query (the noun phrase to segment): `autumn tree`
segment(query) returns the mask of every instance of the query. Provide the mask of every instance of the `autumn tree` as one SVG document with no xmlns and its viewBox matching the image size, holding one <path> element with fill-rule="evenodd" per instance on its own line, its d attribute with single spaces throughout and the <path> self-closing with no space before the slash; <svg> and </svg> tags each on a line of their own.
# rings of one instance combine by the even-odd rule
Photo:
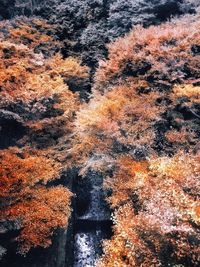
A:
<svg viewBox="0 0 200 267">
<path fill-rule="evenodd" d="M 60 44 L 54 37 L 54 29 L 46 21 L 34 18 L 30 19 L 25 18 L 9 21 L 0 22 L 1 35 L 0 42 L 0 108 L 1 112 L 0 123 L 0 136 L 3 140 L 8 131 L 3 128 L 9 127 L 9 119 L 13 125 L 17 124 L 24 128 L 23 136 L 13 144 L 16 148 L 11 147 L 0 150 L 0 177 L 1 223 L 13 221 L 19 226 L 20 233 L 16 239 L 19 244 L 19 252 L 25 254 L 33 247 L 48 247 L 51 243 L 51 238 L 55 230 L 60 227 L 67 227 L 68 219 L 70 215 L 70 200 L 73 194 L 58 181 L 55 187 L 53 180 L 59 179 L 69 164 L 66 153 L 69 145 L 75 112 L 80 107 L 79 93 L 74 91 L 74 84 L 78 86 L 88 77 L 87 68 L 81 65 L 80 59 L 69 57 L 64 59 L 60 52 Z M 20 132 L 20 127 L 15 129 Z M 73 86 L 73 90 L 69 87 Z"/>
<path fill-rule="evenodd" d="M 20 235 L 16 238 L 20 243 L 20 252 L 25 253 L 29 251 L 31 247 L 41 246 L 45 247 L 49 246 L 51 242 L 50 239 L 54 229 L 58 227 L 66 227 L 70 213 L 70 199 L 72 195 L 68 189 L 61 186 L 47 187 L 47 183 L 59 177 L 61 168 L 61 165 L 55 161 L 42 156 L 34 156 L 27 153 L 20 153 L 11 148 L 0 152 L 0 185 L 1 213 L 0 220 L 17 220 L 17 221 L 21 229 Z"/>
<path fill-rule="evenodd" d="M 31 143 L 32 148 L 37 147 L 49 149 L 52 145 L 63 146 L 58 144 L 58 139 L 65 136 L 67 138 L 71 129 L 75 111 L 79 108 L 79 95 L 75 87 L 79 88 L 81 84 L 88 80 L 88 71 L 86 67 L 81 65 L 80 59 L 69 57 L 64 59 L 61 54 L 59 49 L 60 45 L 58 41 L 54 39 L 53 29 L 45 20 L 33 19 L 16 20 L 12 22 L 2 22 L 0 26 L 5 28 L 6 33 L 2 34 L 2 40 L 0 44 L 0 53 L 1 61 L 0 65 L 1 89 L 1 93 L 0 97 L 1 101 L 0 108 L 17 113 L 21 118 L 29 132 L 22 141 L 23 146 Z M 62 142 L 68 142 L 66 139 Z M 49 150 L 45 153 L 51 153 Z"/>
<path fill-rule="evenodd" d="M 187 264 L 190 266 L 198 266 L 199 260 L 199 253 L 198 244 L 199 236 L 198 229 L 200 216 L 199 218 L 199 156 L 194 156 L 190 154 L 180 153 L 171 158 L 167 157 L 153 157 L 148 160 L 139 162 L 125 156 L 120 158 L 113 177 L 106 180 L 106 187 L 111 187 L 113 191 L 112 196 L 107 199 L 115 210 L 113 219 L 115 224 L 114 229 L 115 233 L 113 237 L 110 241 L 105 241 L 105 255 L 99 263 L 99 266 L 113 266 L 118 264 L 120 266 L 158 266 L 166 264 Z"/>
<path fill-rule="evenodd" d="M 183 146 L 188 149 L 198 144 L 199 129 L 198 123 L 199 115 L 199 106 L 198 87 L 199 75 L 198 71 L 199 65 L 199 55 L 196 51 L 199 41 L 199 34 L 198 30 L 199 20 L 199 15 L 194 16 L 187 16 L 179 20 L 175 20 L 166 23 L 160 26 L 151 26 L 147 28 L 138 27 L 125 37 L 118 40 L 109 46 L 109 57 L 107 61 L 101 62 L 96 74 L 95 83 L 93 90 L 93 95 L 88 105 L 83 106 L 77 116 L 76 125 L 77 138 L 75 142 L 74 150 L 78 158 L 82 150 L 83 152 L 79 159 L 86 164 L 91 157 L 91 153 L 97 158 L 102 159 L 105 155 L 114 158 L 118 154 L 123 153 L 123 149 L 131 155 L 139 153 L 143 157 L 147 156 L 147 149 L 151 155 L 153 149 L 157 153 L 169 153 L 170 146 L 175 145 L 173 141 L 169 144 L 165 137 L 170 135 L 169 131 L 185 135 L 186 141 L 183 140 Z M 187 140 L 186 135 L 190 136 Z M 171 152 L 173 154 L 174 146 Z"/>
<path fill-rule="evenodd" d="M 198 70 L 199 66 L 199 57 L 198 53 L 199 39 L 198 24 L 199 26 L 199 15 L 195 16 L 186 16 L 181 19 L 177 19 L 170 22 L 165 23 L 158 27 L 152 26 L 145 28 L 138 26 L 124 38 L 119 38 L 115 43 L 108 45 L 109 53 L 109 59 L 106 61 L 101 61 L 100 66 L 96 74 L 96 88 L 102 90 L 106 90 L 110 82 L 115 83 L 126 80 L 143 79 L 148 82 L 149 86 L 157 90 L 169 90 L 175 83 L 182 83 L 185 81 L 192 83 L 198 82 L 199 76 Z"/>
<path fill-rule="evenodd" d="M 101 63 L 96 73 L 91 100 L 78 112 L 75 124 L 74 145 L 71 152 L 74 159 L 80 167 L 82 176 L 90 169 L 97 170 L 104 174 L 105 190 L 108 195 L 108 201 L 113 210 L 114 234 L 111 240 L 104 242 L 104 256 L 97 262 L 97 266 L 155 266 L 183 264 L 185 266 L 198 266 L 199 262 L 198 249 L 199 235 L 198 231 L 199 223 L 199 121 L 200 117 L 199 100 L 199 55 L 198 51 L 199 43 L 199 15 L 194 16 L 186 16 L 179 20 L 173 20 L 159 26 L 152 26 L 145 28 L 138 26 L 124 38 L 120 38 L 108 47 L 109 51 L 108 59 Z"/>
</svg>

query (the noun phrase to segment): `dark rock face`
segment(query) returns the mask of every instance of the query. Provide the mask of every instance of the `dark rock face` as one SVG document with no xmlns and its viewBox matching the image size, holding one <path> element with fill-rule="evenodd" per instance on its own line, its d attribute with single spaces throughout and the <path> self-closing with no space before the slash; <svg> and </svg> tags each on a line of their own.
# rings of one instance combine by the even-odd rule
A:
<svg viewBox="0 0 200 267">
<path fill-rule="evenodd" d="M 46 249 L 40 248 L 35 249 L 30 252 L 24 257 L 19 255 L 15 253 L 15 249 L 16 245 L 15 243 L 11 244 L 7 249 L 7 253 L 5 255 L 2 259 L 1 263 L 1 267 L 58 267 L 68 267 L 72 266 L 73 254 L 72 244 L 73 236 L 72 226 L 71 222 L 69 226 L 66 231 L 66 229 L 57 229 L 54 235 L 52 242 L 52 246 Z"/>
<path fill-rule="evenodd" d="M 81 177 L 77 177 L 75 186 L 74 190 L 76 193 L 77 198 L 76 199 L 76 216 L 77 220 L 101 221 L 105 221 L 110 219 L 110 211 L 107 204 L 105 200 L 105 193 L 103 189 L 103 178 L 100 174 L 93 172 L 89 171 L 91 172 L 88 172 L 87 176 L 83 178 Z"/>
<path fill-rule="evenodd" d="M 14 15 L 15 5 L 15 0 L 0 0 L 0 20 L 5 19 L 7 19 L 13 16 Z"/>
<path fill-rule="evenodd" d="M 15 145 L 15 142 L 19 139 L 25 134 L 26 130 L 26 129 L 23 125 L 23 119 L 17 114 L 13 112 L 2 109 L 0 109 L 0 149 L 6 148 L 7 147 L 11 145 Z"/>
</svg>

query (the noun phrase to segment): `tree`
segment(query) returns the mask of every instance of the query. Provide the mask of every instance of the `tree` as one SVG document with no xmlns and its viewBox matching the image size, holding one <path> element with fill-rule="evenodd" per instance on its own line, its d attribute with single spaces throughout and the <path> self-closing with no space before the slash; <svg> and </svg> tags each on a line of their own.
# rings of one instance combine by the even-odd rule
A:
<svg viewBox="0 0 200 267">
<path fill-rule="evenodd" d="M 112 239 L 104 242 L 104 250 L 105 254 L 99 262 L 98 266 L 151 266 L 149 265 L 158 266 L 166 264 L 187 264 L 190 266 L 198 266 L 199 260 L 199 252 L 198 243 L 199 237 L 198 228 L 200 220 L 199 213 L 199 203 L 198 199 L 199 191 L 199 156 L 194 156 L 190 154 L 180 153 L 171 158 L 167 157 L 158 157 L 142 162 L 135 161 L 130 158 L 124 158 L 119 159 L 118 168 L 111 179 L 107 180 L 106 185 L 113 190 L 112 196 L 108 199 L 114 209 L 114 235 Z"/>
<path fill-rule="evenodd" d="M 12 149 L 9 149 L 0 151 L 0 185 L 1 213 L 0 220 L 17 220 L 22 230 L 17 238 L 20 243 L 20 253 L 27 253 L 31 247 L 41 246 L 46 247 L 51 244 L 50 237 L 55 229 L 58 227 L 66 227 L 70 213 L 70 199 L 72 195 L 69 190 L 61 186 L 49 187 L 46 186 L 48 182 L 59 177 L 59 173 L 61 169 L 61 165 L 53 160 L 42 156 L 36 156 L 25 153 L 20 153 Z"/>
<path fill-rule="evenodd" d="M 75 125 L 74 145 L 71 151 L 75 161 L 80 167 L 82 176 L 91 169 L 99 171 L 104 175 L 105 189 L 109 197 L 107 199 L 113 211 L 114 235 L 110 240 L 104 242 L 104 256 L 97 261 L 97 266 L 155 266 L 183 264 L 190 266 L 198 266 L 199 262 L 198 250 L 199 235 L 198 231 L 199 221 L 199 116 L 200 112 L 199 105 L 199 57 L 195 44 L 199 44 L 199 33 L 197 29 L 199 24 L 198 16 L 184 16 L 179 20 L 173 20 L 159 26 L 152 26 L 145 28 L 138 26 L 126 36 L 109 45 L 109 52 L 108 59 L 100 64 L 96 74 L 91 100 L 77 114 Z"/>
<path fill-rule="evenodd" d="M 58 181 L 57 186 L 53 186 L 54 179 L 59 179 L 69 164 L 66 151 L 69 148 L 72 128 L 75 112 L 80 106 L 79 96 L 78 92 L 73 92 L 70 88 L 74 81 L 78 87 L 88 76 L 87 68 L 81 65 L 80 60 L 70 57 L 64 59 L 60 52 L 60 43 L 53 37 L 54 29 L 46 21 L 34 18 L 30 19 L 25 18 L 11 21 L 3 21 L 0 25 L 2 35 L 0 42 L 0 83 L 1 91 L 0 98 L 1 120 L 0 133 L 3 140 L 9 132 L 9 124 L 15 125 L 19 127 L 11 128 L 13 135 L 17 136 L 17 132 L 23 127 L 22 135 L 14 143 L 9 141 L 5 150 L 0 150 L 0 186 L 1 212 L 0 219 L 2 223 L 14 221 L 21 233 L 16 238 L 19 244 L 19 252 L 25 254 L 34 246 L 48 247 L 51 243 L 51 238 L 55 230 L 60 227 L 67 227 L 69 217 L 71 212 L 70 203 L 72 193 Z M 6 252 L 1 249 L 2 253 Z"/>
</svg>

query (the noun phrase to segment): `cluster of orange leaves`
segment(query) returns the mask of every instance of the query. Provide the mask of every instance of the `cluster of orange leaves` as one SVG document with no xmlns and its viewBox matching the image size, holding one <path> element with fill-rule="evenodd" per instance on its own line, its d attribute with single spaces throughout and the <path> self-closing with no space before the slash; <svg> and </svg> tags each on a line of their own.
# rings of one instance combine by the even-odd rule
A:
<svg viewBox="0 0 200 267">
<path fill-rule="evenodd" d="M 196 242 L 188 242 L 192 238 L 197 241 L 200 237 L 197 230 L 200 222 L 199 203 L 198 199 L 199 195 L 199 183 L 200 161 L 199 155 L 193 156 L 189 154 L 180 153 L 171 158 L 167 157 L 160 157 L 152 158 L 147 161 L 139 162 L 129 158 L 123 157 L 118 160 L 118 166 L 112 178 L 108 178 L 106 182 L 106 187 L 112 188 L 113 192 L 111 196 L 107 199 L 115 211 L 113 216 L 114 226 L 114 237 L 109 241 L 105 241 L 104 246 L 104 255 L 98 263 L 98 266 L 161 266 L 168 261 L 174 263 L 184 263 L 185 259 L 192 266 L 198 266 L 199 259 L 199 248 Z M 189 192 L 189 194 L 185 192 L 186 188 Z"/>
<path fill-rule="evenodd" d="M 26 21 L 2 22 L 0 27 L 4 27 L 7 33 L 1 36 L 0 41 L 0 86 L 1 90 L 0 101 L 0 108 L 4 109 L 11 104 L 20 103 L 22 102 L 26 109 L 31 113 L 43 113 L 47 112 L 47 108 L 43 103 L 45 99 L 53 101 L 52 109 L 59 111 L 58 115 L 42 119 L 32 121 L 26 118 L 26 124 L 34 133 L 42 132 L 45 127 L 65 127 L 65 132 L 70 130 L 74 116 L 75 111 L 78 109 L 80 104 L 78 94 L 72 92 L 66 83 L 71 79 L 83 79 L 88 77 L 88 68 L 81 65 L 80 59 L 69 57 L 64 60 L 60 52 L 55 52 L 55 47 L 61 46 L 51 35 L 47 35 L 53 26 L 48 24 L 44 21 L 36 19 Z M 45 45 L 45 51 L 41 49 L 37 53 L 35 49 L 41 45 Z M 30 39 L 30 44 L 24 41 L 25 36 Z M 16 36 L 12 33 L 17 31 Z M 49 52 L 48 56 L 44 53 Z"/>
<path fill-rule="evenodd" d="M 51 244 L 51 238 L 53 231 L 59 227 L 66 227 L 70 213 L 70 201 L 72 194 L 68 189 L 61 186 L 55 186 L 49 185 L 49 182 L 59 178 L 65 166 L 56 155 L 61 153 L 59 148 L 65 149 L 67 141 L 65 140 L 64 148 L 62 141 L 58 140 L 55 146 L 50 146 L 46 149 L 41 150 L 33 147 L 30 138 L 34 139 L 38 133 L 43 136 L 47 135 L 46 140 L 51 144 L 53 138 L 48 133 L 48 129 L 56 129 L 62 133 L 66 139 L 70 138 L 70 130 L 74 116 L 75 111 L 79 108 L 79 101 L 78 94 L 73 93 L 67 85 L 67 81 L 74 78 L 83 78 L 87 77 L 87 68 L 81 65 L 79 60 L 71 57 L 63 59 L 60 53 L 55 51 L 54 47 L 59 47 L 59 43 L 55 40 L 50 33 L 53 27 L 42 20 L 36 19 L 25 19 L 25 21 L 17 19 L 13 21 L 5 21 L 1 22 L 0 27 L 2 29 L 0 37 L 0 108 L 5 110 L 11 105 L 15 106 L 18 102 L 25 109 L 24 114 L 18 114 L 23 117 L 24 125 L 28 130 L 26 135 L 21 142 L 22 149 L 11 148 L 5 149 L 0 151 L 0 190 L 1 210 L 0 221 L 8 220 L 17 221 L 21 230 L 17 239 L 20 245 L 19 250 L 20 253 L 26 253 L 33 247 L 39 246 L 46 247 Z M 53 102 L 52 108 L 58 111 L 55 115 L 44 117 L 44 119 L 36 118 L 35 114 L 41 114 L 46 112 L 45 100 L 49 99 Z M 46 50 L 47 54 L 39 47 L 43 45 Z M 27 114 L 33 115 L 28 117 Z"/>
<path fill-rule="evenodd" d="M 41 246 L 46 247 L 51 244 L 50 237 L 54 229 L 58 227 L 66 227 L 70 213 L 70 199 L 72 194 L 68 189 L 61 186 L 51 187 L 45 186 L 48 182 L 58 178 L 61 170 L 62 165 L 51 159 L 41 156 L 34 156 L 26 152 L 20 154 L 16 149 L 10 149 L 12 148 L 0 151 L 0 196 L 1 200 L 5 200 L 2 203 L 0 219 L 3 220 L 18 220 L 22 230 L 17 238 L 21 245 L 20 250 L 21 253 L 25 253 L 29 251 L 31 247 Z"/>
<path fill-rule="evenodd" d="M 18 44 L 22 44 L 26 45 L 30 48 L 34 48 L 41 44 L 45 43 L 45 44 L 50 46 L 55 45 L 55 43 L 59 45 L 49 33 L 53 33 L 53 31 L 55 27 L 54 25 L 50 25 L 44 20 L 36 18 L 31 19 L 23 18 L 21 16 L 21 18 L 10 21 L 4 20 L 6 21 L 1 21 L 0 26 L 2 28 L 6 31 L 6 37 L 3 33 L 1 37 L 4 39 L 5 38 L 9 41 L 13 41 Z"/>
<path fill-rule="evenodd" d="M 200 181 L 199 134 L 200 136 L 199 119 L 200 100 L 199 95 L 199 54 L 194 51 L 194 46 L 199 47 L 200 34 L 199 32 L 200 20 L 198 15 L 189 16 L 158 26 L 153 26 L 146 28 L 139 26 L 126 36 L 109 45 L 109 53 L 108 60 L 101 62 L 95 77 L 95 82 L 90 101 L 77 114 L 74 143 L 71 151 L 75 161 L 79 164 L 83 175 L 90 169 L 94 169 L 103 173 L 105 177 L 105 190 L 110 189 L 112 193 L 108 200 L 113 210 L 114 234 L 112 239 L 104 242 L 104 256 L 97 261 L 97 266 L 106 267 L 145 266 L 158 266 L 182 264 L 189 266 L 198 266 L 200 260 L 198 243 L 200 237 L 198 231 L 200 217 L 199 210 L 200 204 L 199 199 Z"/>
<path fill-rule="evenodd" d="M 2 97 L 10 98 L 15 100 L 32 101 L 35 99 L 62 94 L 66 94 L 73 104 L 75 96 L 71 93 L 71 95 L 68 87 L 63 80 L 75 77 L 82 78 L 87 77 L 87 67 L 81 66 L 79 60 L 72 58 L 63 59 L 60 53 L 55 53 L 50 57 L 46 57 L 41 50 L 39 54 L 35 52 L 35 48 L 40 45 L 45 44 L 47 45 L 47 50 L 50 50 L 52 45 L 56 46 L 57 42 L 51 36 L 45 35 L 45 33 L 39 31 L 36 26 L 37 24 L 31 21 L 34 25 L 27 25 L 27 22 L 22 23 L 18 22 L 14 29 L 7 26 L 9 33 L 4 36 L 2 36 L 0 44 L 0 59 L 1 57 L 0 72 Z M 31 39 L 31 46 L 23 42 L 23 38 L 31 32 L 30 41 Z M 45 31 L 45 21 L 40 26 L 43 31 Z M 12 34 L 13 31 L 17 31 L 16 36 Z M 2 28 L 5 25 L 0 25 Z"/>
<path fill-rule="evenodd" d="M 135 29 L 123 38 L 119 38 L 116 42 L 112 43 L 108 46 L 109 52 L 109 57 L 107 61 L 100 61 L 100 66 L 96 73 L 96 81 L 95 88 L 101 91 L 109 90 L 110 84 L 117 82 L 123 82 L 124 80 L 131 80 L 136 77 L 146 80 L 153 86 L 160 87 L 160 90 L 172 84 L 181 83 L 185 82 L 190 83 L 194 81 L 199 82 L 199 58 L 198 51 L 196 54 L 194 49 L 200 45 L 199 34 L 199 13 L 195 16 L 186 16 L 163 24 L 158 27 L 152 26 L 146 29 L 141 26 L 136 26 Z M 187 73 L 190 73 L 191 78 L 189 80 Z"/>
</svg>

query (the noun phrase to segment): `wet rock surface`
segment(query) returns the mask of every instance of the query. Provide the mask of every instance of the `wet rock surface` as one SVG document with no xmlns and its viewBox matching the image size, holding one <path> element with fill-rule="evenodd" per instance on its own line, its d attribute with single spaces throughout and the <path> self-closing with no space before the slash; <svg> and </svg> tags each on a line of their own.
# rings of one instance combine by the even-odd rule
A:
<svg viewBox="0 0 200 267">
<path fill-rule="evenodd" d="M 75 186 L 75 191 L 77 196 L 76 203 L 76 220 L 102 221 L 104 221 L 109 220 L 110 216 L 110 211 L 108 206 L 105 200 L 105 194 L 103 188 L 103 178 L 100 174 L 93 172 L 89 172 L 85 178 L 79 177 L 77 179 L 77 183 Z"/>
</svg>

